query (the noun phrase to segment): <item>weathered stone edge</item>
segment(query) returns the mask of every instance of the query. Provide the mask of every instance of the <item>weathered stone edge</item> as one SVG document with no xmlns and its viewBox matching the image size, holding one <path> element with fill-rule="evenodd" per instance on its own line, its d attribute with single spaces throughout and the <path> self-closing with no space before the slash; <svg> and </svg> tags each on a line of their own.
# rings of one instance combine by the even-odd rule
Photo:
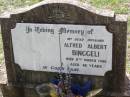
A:
<svg viewBox="0 0 130 97">
<path fill-rule="evenodd" d="M 81 1 L 73 0 L 45 0 L 43 1 L 38 3 L 31 6 L 25 7 L 27 8 L 22 8 L 15 10 L 12 12 L 6 12 L 0 15 L 0 18 L 10 18 L 11 14 L 18 14 L 26 12 L 38 7 L 42 6 L 43 5 L 49 4 L 60 3 L 73 5 L 79 7 L 88 11 L 95 14 L 107 17 L 114 17 L 114 11 L 108 10 L 100 10 L 102 9 L 98 10 L 96 10 L 98 9 L 94 7 L 89 4 L 80 2 Z"/>
<path fill-rule="evenodd" d="M 128 15 L 122 14 L 116 14 L 115 19 L 115 21 L 119 21 L 126 22 L 128 21 Z"/>
</svg>

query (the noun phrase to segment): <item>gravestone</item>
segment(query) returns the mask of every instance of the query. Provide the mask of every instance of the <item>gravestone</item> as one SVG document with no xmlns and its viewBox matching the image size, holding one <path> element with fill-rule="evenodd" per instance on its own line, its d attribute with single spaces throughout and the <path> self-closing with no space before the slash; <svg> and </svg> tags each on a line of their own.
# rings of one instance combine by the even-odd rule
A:
<svg viewBox="0 0 130 97">
<path fill-rule="evenodd" d="M 126 96 L 125 91 L 125 72 L 126 56 L 126 52 L 127 20 L 125 15 L 120 15 L 108 10 L 98 10 L 94 8 L 87 4 L 76 1 L 64 0 L 61 1 L 57 0 L 46 0 L 42 2 L 25 9 L 19 10 L 13 13 L 9 14 L 5 16 L 1 16 L 0 23 L 1 21 L 1 26 L 3 42 L 4 46 L 5 62 L 7 73 L 7 83 L 1 85 L 4 97 L 44 97 L 44 93 L 38 91 L 41 87 L 45 87 L 45 83 L 50 83 L 50 80 L 57 77 L 60 74 L 65 74 L 71 75 L 71 82 L 78 84 L 83 84 L 87 81 L 92 81 L 92 89 L 103 88 L 103 89 L 99 96 L 107 97 L 108 96 L 113 96 L 117 97 L 118 95 L 122 96 Z"/>
</svg>

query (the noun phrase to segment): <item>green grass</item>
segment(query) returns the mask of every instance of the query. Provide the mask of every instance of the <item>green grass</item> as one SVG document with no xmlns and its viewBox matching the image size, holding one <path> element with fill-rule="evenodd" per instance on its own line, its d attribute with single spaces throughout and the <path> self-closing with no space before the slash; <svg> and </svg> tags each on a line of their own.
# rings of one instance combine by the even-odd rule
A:
<svg viewBox="0 0 130 97">
<path fill-rule="evenodd" d="M 98 8 L 104 8 L 111 9 L 117 13 L 124 13 L 125 14 L 129 12 L 129 8 L 127 2 L 128 4 L 129 0 L 89 0 L 88 3 L 89 1 L 92 5 L 97 7 Z"/>
<path fill-rule="evenodd" d="M 130 37 L 128 35 L 127 40 L 129 40 L 130 42 Z"/>
<path fill-rule="evenodd" d="M 128 32 L 130 35 L 130 16 L 128 19 Z"/>
<path fill-rule="evenodd" d="M 129 9 L 127 3 L 130 2 L 129 0 L 78 0 L 82 2 L 86 2 L 86 1 L 92 4 L 92 5 L 97 7 L 98 8 L 106 8 L 114 10 L 116 13 L 128 13 L 129 11 Z M 8 10 L 8 9 L 26 6 L 34 4 L 38 2 L 42 1 L 44 0 L 0 0 L 0 11 L 3 12 L 4 10 Z"/>
<path fill-rule="evenodd" d="M 130 49 L 130 44 L 128 44 L 128 48 Z"/>
<path fill-rule="evenodd" d="M 3 64 L 4 63 L 4 59 L 3 48 L 2 37 L 0 33 L 0 64 Z"/>
<path fill-rule="evenodd" d="M 28 6 L 39 2 L 43 0 L 0 0 L 0 12 L 4 12 L 6 10 L 10 10 L 20 7 Z"/>
<path fill-rule="evenodd" d="M 12 0 L 11 5 L 16 6 L 14 7 L 24 6 L 31 5 L 39 2 L 43 0 Z"/>
</svg>

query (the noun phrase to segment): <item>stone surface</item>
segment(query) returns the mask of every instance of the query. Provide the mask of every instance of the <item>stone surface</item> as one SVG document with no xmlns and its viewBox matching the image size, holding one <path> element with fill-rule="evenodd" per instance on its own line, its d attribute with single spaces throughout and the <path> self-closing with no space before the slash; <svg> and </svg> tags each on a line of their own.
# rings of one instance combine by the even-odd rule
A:
<svg viewBox="0 0 130 97">
<path fill-rule="evenodd" d="M 108 32 L 105 27 L 106 26 L 100 26 L 80 25 L 71 25 L 57 24 L 59 25 L 53 24 L 40 24 L 18 23 L 17 25 L 16 23 L 16 28 L 11 30 L 13 46 L 14 58 L 16 64 L 19 64 L 20 68 L 24 70 L 43 71 L 53 72 L 57 72 L 57 73 L 61 71 L 65 73 L 69 72 L 72 74 L 94 75 L 97 76 L 104 76 L 104 74 L 112 69 L 112 33 Z M 61 69 L 61 65 L 62 63 L 62 67 Z"/>
<path fill-rule="evenodd" d="M 4 97 L 3 96 L 1 89 L 0 90 L 0 97 Z"/>
<path fill-rule="evenodd" d="M 98 78 L 98 76 L 82 75 L 72 75 L 72 81 L 75 83 L 83 83 L 87 81 L 87 80 L 91 80 L 94 83 L 95 87 L 103 87 L 103 93 L 106 96 L 119 96 L 117 95 L 123 96 L 126 89 L 125 88 L 125 75 L 126 53 L 126 40 L 127 26 L 126 17 L 114 14 L 114 12 L 110 12 L 101 10 L 100 11 L 94 8 L 89 5 L 73 0 L 46 0 L 42 2 L 28 8 L 18 11 L 15 12 L 17 13 L 12 13 L 6 17 L 5 16 L 1 17 L 0 21 L 2 25 L 1 26 L 3 41 L 4 45 L 5 63 L 7 71 L 8 85 L 10 87 L 3 86 L 3 90 L 8 91 L 6 95 L 14 95 L 11 97 L 20 97 L 22 92 L 22 97 L 33 97 L 33 96 L 37 97 L 36 93 L 34 92 L 34 88 L 32 88 L 33 92 L 29 89 L 25 89 L 28 88 L 30 83 L 34 85 L 38 85 L 40 83 L 44 83 L 49 82 L 51 78 L 53 78 L 58 75 L 57 73 L 45 72 L 40 72 L 24 70 L 21 70 L 20 66 L 14 62 L 14 55 L 12 47 L 12 44 L 11 29 L 14 29 L 17 23 L 30 23 L 51 24 L 61 24 L 90 25 L 106 26 L 107 30 L 113 34 L 113 43 L 112 48 L 113 46 L 112 55 L 112 71 L 107 72 L 102 80 L 102 82 L 103 86 L 99 85 L 95 82 Z M 26 82 L 26 88 L 23 89 L 23 88 Z M 12 82 L 14 84 L 11 86 Z M 10 92 L 12 91 L 17 91 L 15 92 Z"/>
</svg>

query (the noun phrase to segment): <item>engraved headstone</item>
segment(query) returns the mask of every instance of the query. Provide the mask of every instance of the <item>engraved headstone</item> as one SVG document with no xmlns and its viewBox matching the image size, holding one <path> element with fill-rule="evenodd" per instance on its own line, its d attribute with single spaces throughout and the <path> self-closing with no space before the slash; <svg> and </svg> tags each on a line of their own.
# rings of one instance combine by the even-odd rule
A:
<svg viewBox="0 0 130 97">
<path fill-rule="evenodd" d="M 126 52 L 127 20 L 125 15 L 116 14 L 112 11 L 98 10 L 85 3 L 82 3 L 78 1 L 70 0 L 45 0 L 42 2 L 37 4 L 30 7 L 26 9 L 20 10 L 5 16 L 1 16 L 0 20 L 1 24 L 2 35 L 4 47 L 5 61 L 6 68 L 7 72 L 7 76 L 8 84 L 1 85 L 3 91 L 4 97 L 38 97 L 45 94 L 41 91 L 46 91 L 51 92 L 45 89 L 46 86 L 48 89 L 52 89 L 45 83 L 50 83 L 51 80 L 59 75 L 59 73 L 66 74 L 71 74 L 71 81 L 74 84 L 80 84 L 81 86 L 88 81 L 92 83 L 92 90 L 102 88 L 101 96 L 113 96 L 117 97 L 118 95 L 123 96 L 128 96 L 125 92 L 125 72 L 126 56 Z M 66 76 L 65 81 L 70 75 L 66 75 Z"/>
</svg>

